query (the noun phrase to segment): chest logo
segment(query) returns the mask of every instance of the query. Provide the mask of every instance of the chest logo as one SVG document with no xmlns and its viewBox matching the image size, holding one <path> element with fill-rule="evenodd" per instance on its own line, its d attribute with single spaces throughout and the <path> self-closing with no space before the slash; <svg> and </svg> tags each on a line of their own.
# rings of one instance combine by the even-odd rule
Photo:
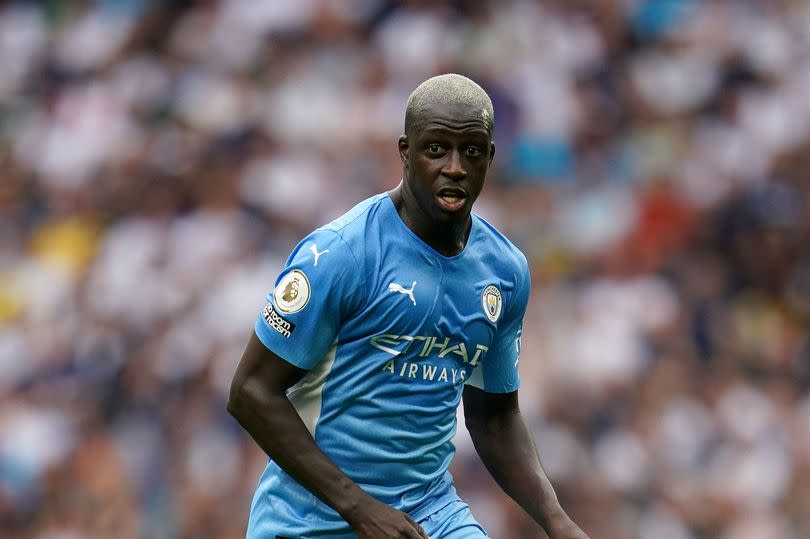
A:
<svg viewBox="0 0 810 539">
<path fill-rule="evenodd" d="M 407 295 L 415 307 L 416 303 L 413 291 L 415 287 L 416 281 L 414 281 L 410 289 L 406 289 L 401 285 L 397 283 L 390 283 L 388 287 L 389 292 L 395 292 Z"/>
<path fill-rule="evenodd" d="M 496 285 L 489 285 L 484 288 L 482 295 L 482 307 L 486 315 L 490 322 L 495 323 L 499 320 L 502 310 L 502 296 L 500 291 Z"/>
<path fill-rule="evenodd" d="M 280 311 L 290 314 L 297 312 L 304 308 L 307 304 L 310 298 L 310 285 L 306 276 L 302 271 L 295 269 L 284 275 L 274 290 L 274 298 L 276 306 Z"/>
</svg>

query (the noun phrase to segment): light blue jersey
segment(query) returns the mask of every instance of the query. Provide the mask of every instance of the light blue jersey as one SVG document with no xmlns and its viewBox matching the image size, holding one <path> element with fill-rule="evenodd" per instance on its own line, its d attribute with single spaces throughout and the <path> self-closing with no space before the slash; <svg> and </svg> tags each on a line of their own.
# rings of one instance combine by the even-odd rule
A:
<svg viewBox="0 0 810 539">
<path fill-rule="evenodd" d="M 422 241 L 402 222 L 388 194 L 382 194 L 363 201 L 345 215 L 309 235 L 293 251 L 254 327 L 259 338 L 274 353 L 309 373 L 288 392 L 289 399 L 325 454 L 363 489 L 376 498 L 421 520 L 458 499 L 448 469 L 455 450 L 451 442 L 456 430 L 456 412 L 465 383 L 496 394 L 517 390 L 521 327 L 531 285 L 525 256 L 491 225 L 475 215 L 465 249 L 458 255 L 445 258 Z M 249 538 L 296 537 L 335 537 L 350 531 L 339 515 L 291 478 L 270 460 L 255 492 L 248 528 Z"/>
</svg>

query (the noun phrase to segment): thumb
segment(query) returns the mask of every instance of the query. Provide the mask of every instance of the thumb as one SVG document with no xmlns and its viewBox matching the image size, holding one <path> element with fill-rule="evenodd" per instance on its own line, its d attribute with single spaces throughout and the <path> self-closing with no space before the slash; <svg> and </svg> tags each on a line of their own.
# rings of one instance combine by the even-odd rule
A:
<svg viewBox="0 0 810 539">
<path fill-rule="evenodd" d="M 419 534 L 421 538 L 426 539 L 430 539 L 430 538 L 420 525 L 407 514 L 405 514 L 405 517 L 408 521 L 415 529 Z"/>
</svg>

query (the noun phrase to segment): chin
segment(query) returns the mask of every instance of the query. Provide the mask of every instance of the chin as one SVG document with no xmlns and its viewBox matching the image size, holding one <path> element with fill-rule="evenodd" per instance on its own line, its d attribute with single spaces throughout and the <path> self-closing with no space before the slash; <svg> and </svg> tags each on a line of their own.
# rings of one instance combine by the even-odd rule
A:
<svg viewBox="0 0 810 539">
<path fill-rule="evenodd" d="M 452 224 L 465 223 L 468 219 L 471 213 L 467 208 L 452 212 L 446 211 L 439 207 L 436 207 L 434 212 L 433 219 L 437 222 Z"/>
</svg>

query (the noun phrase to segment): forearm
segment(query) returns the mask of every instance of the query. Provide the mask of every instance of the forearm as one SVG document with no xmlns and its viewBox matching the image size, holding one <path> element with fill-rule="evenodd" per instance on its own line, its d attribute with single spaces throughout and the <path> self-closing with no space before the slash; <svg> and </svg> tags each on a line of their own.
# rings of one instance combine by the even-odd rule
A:
<svg viewBox="0 0 810 539">
<path fill-rule="evenodd" d="M 286 396 L 269 393 L 259 387 L 251 388 L 249 382 L 237 392 L 231 395 L 228 410 L 266 453 L 288 474 L 325 503 L 334 509 L 346 520 L 350 522 L 352 514 L 369 496 L 319 449 L 310 433 Z"/>
<path fill-rule="evenodd" d="M 553 488 L 542 467 L 533 438 L 519 411 L 515 410 L 496 417 L 476 420 L 468 420 L 467 426 L 476 449 L 486 467 L 501 488 L 513 499 L 539 524 L 553 537 L 555 527 L 569 522 L 568 518 L 559 503 Z"/>
</svg>

